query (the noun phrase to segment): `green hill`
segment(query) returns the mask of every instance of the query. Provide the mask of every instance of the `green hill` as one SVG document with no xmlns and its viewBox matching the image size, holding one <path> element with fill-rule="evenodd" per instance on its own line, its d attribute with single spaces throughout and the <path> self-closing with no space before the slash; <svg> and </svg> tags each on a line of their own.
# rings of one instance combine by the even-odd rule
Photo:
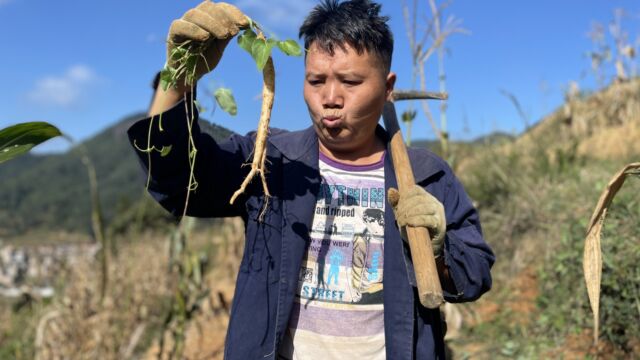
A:
<svg viewBox="0 0 640 360">
<path fill-rule="evenodd" d="M 77 147 L 64 153 L 43 155 L 27 155 L 0 166 L 0 177 L 2 185 L 0 191 L 0 236 L 9 237 L 37 230 L 51 230 L 89 233 L 90 229 L 90 219 L 91 209 L 87 169 L 82 165 Z M 126 117 L 83 143 L 96 169 L 102 206 L 107 224 L 113 219 L 118 209 L 127 209 L 144 198 L 143 181 L 144 176 L 126 136 L 127 128 L 145 114 L 137 113 Z M 227 137 L 231 132 L 225 128 L 200 120 L 202 129 L 218 140 Z"/>
<path fill-rule="evenodd" d="M 455 150 L 453 151 L 457 153 L 464 149 L 480 146 L 497 145 L 507 143 L 515 140 L 516 136 L 503 132 L 497 131 L 466 141 L 451 141 L 450 144 Z M 440 145 L 441 146 L 440 140 L 435 139 L 416 139 L 411 141 L 411 146 L 418 148 L 427 148 L 439 154 L 441 153 Z"/>
</svg>

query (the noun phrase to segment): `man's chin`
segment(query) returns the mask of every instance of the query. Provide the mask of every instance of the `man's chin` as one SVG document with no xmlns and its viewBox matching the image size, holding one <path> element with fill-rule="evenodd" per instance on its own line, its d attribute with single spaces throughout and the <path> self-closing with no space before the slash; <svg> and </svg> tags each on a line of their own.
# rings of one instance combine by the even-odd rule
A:
<svg viewBox="0 0 640 360">
<path fill-rule="evenodd" d="M 323 130 L 325 137 L 331 141 L 339 143 L 348 141 L 346 132 L 343 128 L 326 128 L 326 126 Z"/>
<path fill-rule="evenodd" d="M 321 127 L 319 130 L 316 126 L 316 131 L 319 136 L 319 140 L 324 147 L 328 150 L 332 152 L 342 152 L 349 151 L 353 146 L 353 139 L 349 135 L 348 131 L 343 128 L 337 128 L 333 130 L 326 127 Z"/>
<path fill-rule="evenodd" d="M 342 147 L 347 146 L 352 143 L 352 139 L 348 135 L 344 129 L 337 129 L 333 130 L 325 128 L 322 132 L 323 136 L 322 137 L 325 143 L 329 144 L 335 147 Z"/>
</svg>

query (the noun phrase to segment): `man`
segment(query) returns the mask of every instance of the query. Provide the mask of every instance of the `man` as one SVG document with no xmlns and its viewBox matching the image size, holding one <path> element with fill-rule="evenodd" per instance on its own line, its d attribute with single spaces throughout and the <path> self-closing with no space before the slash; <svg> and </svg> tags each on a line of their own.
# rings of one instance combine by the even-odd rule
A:
<svg viewBox="0 0 640 360">
<path fill-rule="evenodd" d="M 271 195 L 264 218 L 260 217 L 265 201 L 259 181 L 254 181 L 243 197 L 230 206 L 229 200 L 249 170 L 242 166 L 253 152 L 253 136 L 232 135 L 227 141 L 216 143 L 194 124 L 192 132 L 197 154 L 194 174 L 198 184 L 189 197 L 187 215 L 208 217 L 241 216 L 246 224 L 245 250 L 237 279 L 224 355 L 229 359 L 444 359 L 443 331 L 439 311 L 423 308 L 417 299 L 415 277 L 407 244 L 398 227 L 421 226 L 429 228 L 440 277 L 447 302 L 473 301 L 491 287 L 490 268 L 495 258 L 482 237 L 478 216 L 460 184 L 446 163 L 425 149 L 409 149 L 417 186 L 398 195 L 391 157 L 387 155 L 390 139 L 378 123 L 385 102 L 390 98 L 396 77 L 390 70 L 393 42 L 385 17 L 379 16 L 380 5 L 367 0 L 338 1 L 326 0 L 312 10 L 299 31 L 306 48 L 304 94 L 313 126 L 303 131 L 289 132 L 272 129 L 267 147 L 268 167 L 267 180 Z M 187 123 L 194 114 L 189 89 L 181 85 L 166 92 L 158 88 L 150 110 L 151 118 L 140 121 L 129 130 L 131 143 L 146 144 L 149 138 L 155 148 L 172 145 L 170 154 L 139 153 L 141 161 L 151 176 L 149 191 L 165 208 L 177 215 L 182 215 L 190 177 Z M 249 24 L 247 18 L 236 8 L 228 4 L 205 1 L 171 24 L 168 49 L 186 40 L 206 45 L 207 64 L 214 69 L 230 39 Z M 196 78 L 204 74 L 208 68 L 200 66 Z M 391 208 L 384 200 L 388 191 Z"/>
</svg>

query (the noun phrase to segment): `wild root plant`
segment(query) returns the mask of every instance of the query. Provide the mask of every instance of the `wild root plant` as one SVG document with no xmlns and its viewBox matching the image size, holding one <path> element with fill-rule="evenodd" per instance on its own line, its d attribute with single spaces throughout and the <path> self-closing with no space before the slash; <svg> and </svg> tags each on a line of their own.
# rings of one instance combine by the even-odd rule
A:
<svg viewBox="0 0 640 360">
<path fill-rule="evenodd" d="M 295 40 L 289 40 L 281 41 L 267 37 L 256 22 L 249 19 L 249 26 L 238 38 L 238 45 L 251 55 L 263 76 L 262 99 L 261 111 L 257 129 L 252 162 L 245 165 L 250 165 L 251 169 L 239 188 L 231 197 L 230 204 L 234 203 L 239 196 L 245 192 L 247 187 L 255 176 L 260 177 L 265 198 L 265 203 L 262 213 L 267 209 L 270 193 L 267 185 L 266 174 L 266 143 L 275 94 L 275 70 L 271 54 L 275 46 L 286 55 L 295 56 L 300 56 L 302 52 L 300 47 Z M 190 173 L 183 213 L 184 217 L 187 211 L 190 193 L 198 188 L 198 182 L 194 175 L 196 157 L 198 150 L 195 144 L 192 132 L 194 119 L 194 89 L 196 81 L 196 68 L 204 64 L 209 71 L 210 69 L 204 54 L 204 45 L 187 41 L 174 47 L 169 55 L 172 66 L 167 65 L 162 71 L 160 77 L 161 85 L 165 90 L 171 87 L 185 86 L 190 89 L 191 102 L 187 102 L 187 94 L 184 95 L 186 115 L 188 120 L 189 146 L 188 152 L 189 157 Z M 237 114 L 237 105 L 230 89 L 220 88 L 213 93 L 216 101 L 221 108 L 232 115 Z M 171 146 L 156 147 L 151 145 L 151 128 L 154 122 L 152 117 L 149 127 L 149 134 L 146 150 L 134 145 L 140 151 L 148 153 L 148 172 L 147 188 L 150 182 L 151 164 L 151 153 L 155 151 L 165 157 L 171 150 Z M 163 132 L 161 114 L 158 125 Z"/>
<path fill-rule="evenodd" d="M 267 38 L 254 21 L 250 21 L 250 27 L 244 31 L 242 35 L 238 37 L 238 44 L 245 50 L 250 53 L 256 63 L 258 69 L 263 72 L 263 81 L 261 115 L 258 123 L 254 151 L 253 160 L 251 164 L 251 170 L 239 188 L 230 199 L 230 203 L 233 204 L 239 195 L 243 193 L 254 176 L 259 175 L 261 179 L 264 193 L 267 201 L 270 196 L 265 175 L 266 167 L 266 142 L 275 93 L 275 71 L 271 54 L 272 49 L 277 46 L 284 54 L 291 56 L 300 56 L 302 52 L 298 44 L 293 40 L 278 41 L 278 40 Z M 267 202 L 265 202 L 265 207 L 262 213 L 266 210 Z M 222 107 L 227 108 L 226 104 L 222 103 Z M 219 95 L 216 99 L 220 99 Z"/>
</svg>

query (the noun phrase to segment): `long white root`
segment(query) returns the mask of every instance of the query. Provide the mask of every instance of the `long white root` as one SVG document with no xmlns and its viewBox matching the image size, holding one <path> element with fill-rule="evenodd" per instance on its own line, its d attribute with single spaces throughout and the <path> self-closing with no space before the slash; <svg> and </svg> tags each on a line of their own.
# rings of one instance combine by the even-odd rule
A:
<svg viewBox="0 0 640 360">
<path fill-rule="evenodd" d="M 259 218 L 262 219 L 266 210 L 270 196 L 265 175 L 266 169 L 266 142 L 268 134 L 269 124 L 272 109 L 274 101 L 275 89 L 275 72 L 273 62 L 270 56 L 263 70 L 263 79 L 262 102 L 260 119 L 258 125 L 255 143 L 253 159 L 250 172 L 246 177 L 240 187 L 233 195 L 230 200 L 230 204 L 233 204 L 238 197 L 245 192 L 246 188 L 255 176 L 259 174 L 260 176 L 265 197 L 265 203 Z"/>
</svg>

